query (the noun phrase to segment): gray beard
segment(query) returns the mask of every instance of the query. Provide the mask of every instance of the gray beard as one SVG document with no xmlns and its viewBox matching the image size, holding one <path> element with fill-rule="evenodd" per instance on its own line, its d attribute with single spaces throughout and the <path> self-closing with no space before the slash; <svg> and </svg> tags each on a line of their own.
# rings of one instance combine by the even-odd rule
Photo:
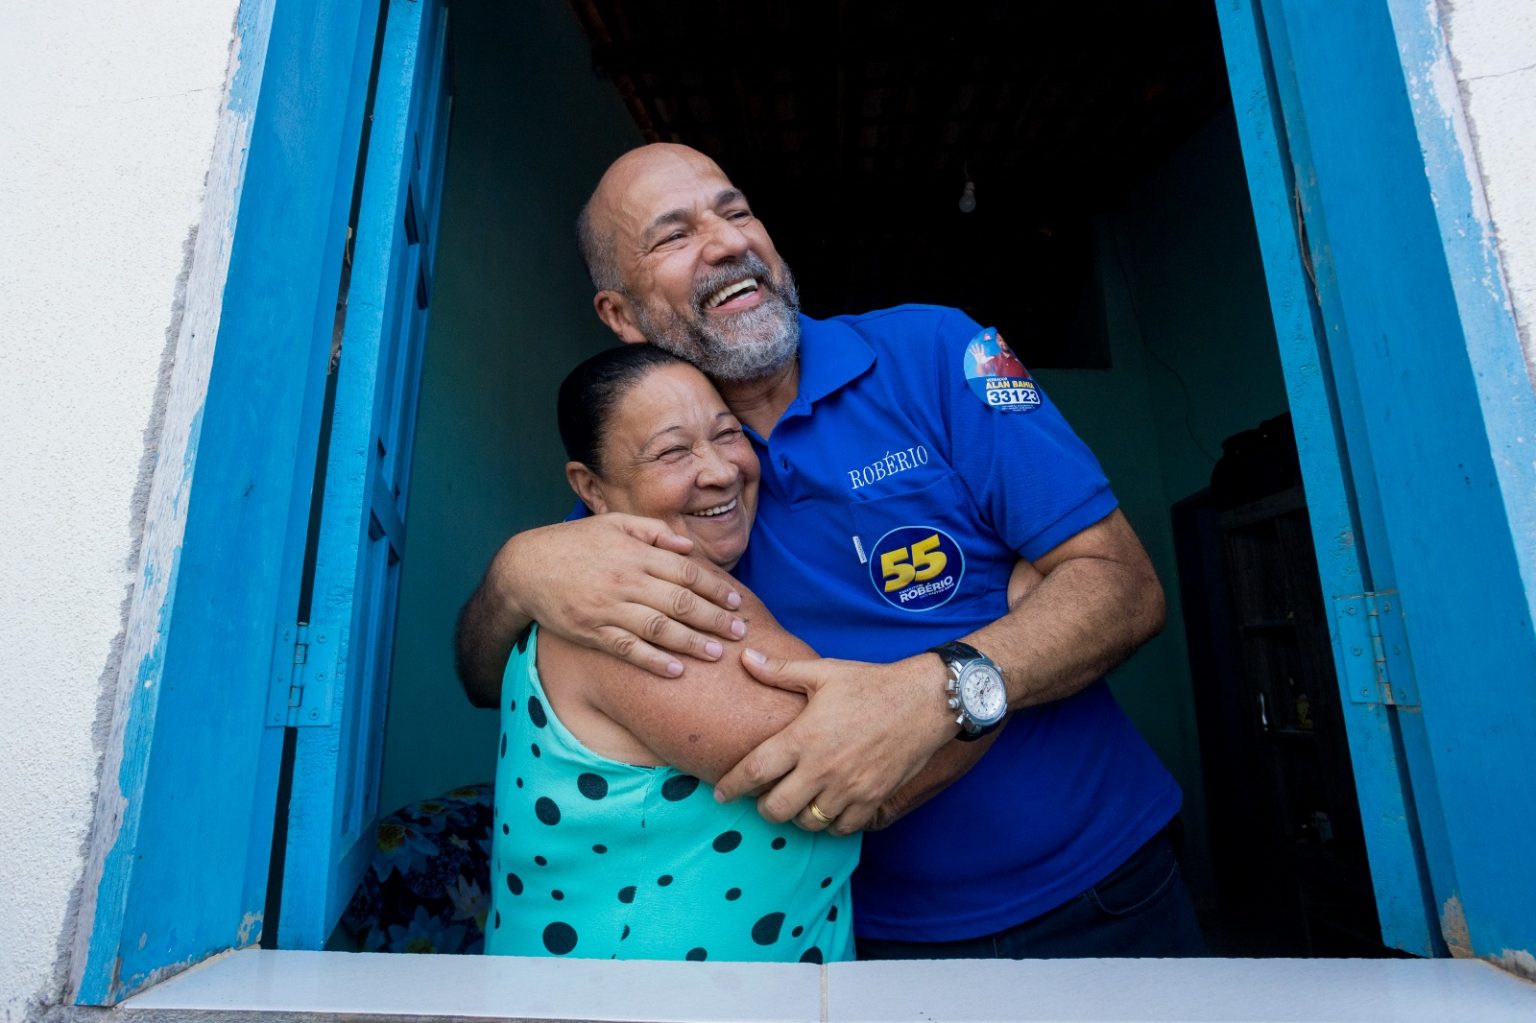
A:
<svg viewBox="0 0 1536 1023">
<path fill-rule="evenodd" d="M 797 355 L 800 338 L 798 289 L 787 266 L 783 268 L 783 281 L 770 281 L 766 266 L 753 258 L 747 262 L 766 292 L 763 303 L 736 318 L 727 332 L 706 321 L 701 314 L 690 319 L 667 310 L 665 317 L 653 318 L 641 302 L 633 305 L 637 325 L 650 343 L 692 363 L 714 381 L 739 382 L 761 379 L 782 367 Z M 708 295 L 720 286 L 713 281 L 704 281 L 697 290 Z M 739 273 L 739 268 L 727 268 L 720 274 Z"/>
</svg>

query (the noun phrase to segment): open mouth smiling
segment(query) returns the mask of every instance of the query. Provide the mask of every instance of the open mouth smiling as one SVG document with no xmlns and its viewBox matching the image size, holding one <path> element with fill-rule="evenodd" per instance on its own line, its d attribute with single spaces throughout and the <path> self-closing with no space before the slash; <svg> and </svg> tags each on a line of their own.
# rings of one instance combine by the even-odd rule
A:
<svg viewBox="0 0 1536 1023">
<path fill-rule="evenodd" d="M 690 516 L 704 518 L 714 518 L 728 513 L 738 508 L 739 498 L 733 498 L 727 502 L 710 508 L 688 513 Z"/>
<path fill-rule="evenodd" d="M 712 310 L 732 300 L 756 293 L 760 286 L 757 277 L 748 277 L 723 286 L 706 297 L 703 303 L 704 310 Z"/>
</svg>

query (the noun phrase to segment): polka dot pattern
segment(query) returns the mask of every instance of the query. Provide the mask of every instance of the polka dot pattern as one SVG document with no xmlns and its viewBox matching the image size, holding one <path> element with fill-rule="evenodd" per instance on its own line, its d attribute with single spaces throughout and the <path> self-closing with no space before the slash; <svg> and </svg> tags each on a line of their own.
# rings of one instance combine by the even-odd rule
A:
<svg viewBox="0 0 1536 1023">
<path fill-rule="evenodd" d="M 698 778 L 690 775 L 677 775 L 667 780 L 662 786 L 662 795 L 667 801 L 677 802 L 689 798 L 698 788 L 700 783 Z"/>
<path fill-rule="evenodd" d="M 566 730 L 532 670 L 535 643 L 520 663 L 515 654 L 507 670 L 498 744 L 494 855 L 505 884 L 493 885 L 486 951 L 497 954 L 704 961 L 820 961 L 852 956 L 846 880 L 856 860 L 858 840 L 824 838 L 763 820 L 750 800 L 717 805 L 701 778 L 672 769 L 627 766 L 593 755 Z M 505 871 L 514 864 L 531 876 Z"/>
<path fill-rule="evenodd" d="M 751 927 L 751 939 L 759 945 L 771 945 L 778 941 L 785 918 L 785 914 L 781 912 L 775 912 L 764 915 Z"/>
<path fill-rule="evenodd" d="M 573 951 L 578 942 L 578 935 L 574 928 L 567 923 L 556 921 L 545 927 L 542 936 L 543 944 L 548 951 L 555 955 L 565 955 Z"/>
</svg>

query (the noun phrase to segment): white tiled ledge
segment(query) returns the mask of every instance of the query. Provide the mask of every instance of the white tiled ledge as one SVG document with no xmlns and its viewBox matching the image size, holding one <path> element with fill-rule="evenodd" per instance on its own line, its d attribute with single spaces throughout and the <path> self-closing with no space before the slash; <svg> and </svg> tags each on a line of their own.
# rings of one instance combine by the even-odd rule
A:
<svg viewBox="0 0 1536 1023">
<path fill-rule="evenodd" d="M 1011 1020 L 1027 1023 L 1171 1023 L 1177 1021 L 1260 1023 L 1391 1021 L 1395 1023 L 1531 1023 L 1536 1020 L 1536 986 L 1477 960 L 1091 960 L 791 964 L 671 963 L 262 951 L 248 950 L 226 955 L 185 972 L 123 1003 L 117 1014 L 129 1020 L 258 1013 L 265 1018 L 366 1017 L 581 1021 L 749 1021 L 956 1021 Z"/>
</svg>

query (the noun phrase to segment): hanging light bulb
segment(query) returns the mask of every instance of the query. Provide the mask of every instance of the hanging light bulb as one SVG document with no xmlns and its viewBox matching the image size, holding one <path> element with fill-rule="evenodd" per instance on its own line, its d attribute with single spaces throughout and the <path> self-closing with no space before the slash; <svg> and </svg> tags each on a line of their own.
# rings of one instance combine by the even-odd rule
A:
<svg viewBox="0 0 1536 1023">
<path fill-rule="evenodd" d="M 972 213 L 976 208 L 975 186 L 973 181 L 967 177 L 962 194 L 957 203 L 959 211 L 966 214 Z"/>
</svg>

